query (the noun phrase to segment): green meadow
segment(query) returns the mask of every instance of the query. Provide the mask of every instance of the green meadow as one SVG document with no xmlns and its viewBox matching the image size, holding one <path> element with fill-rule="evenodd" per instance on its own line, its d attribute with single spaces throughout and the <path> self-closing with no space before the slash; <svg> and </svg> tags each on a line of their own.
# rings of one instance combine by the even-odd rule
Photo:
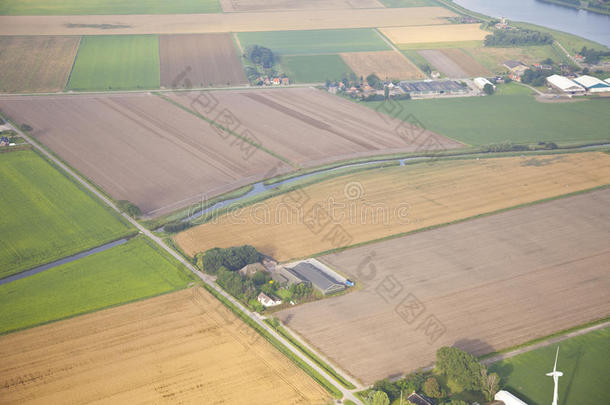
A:
<svg viewBox="0 0 610 405">
<path fill-rule="evenodd" d="M 3 214 L 0 223 L 0 278 L 41 265 L 120 238 L 135 231 L 129 225 L 32 150 L 24 150 L 0 154 L 0 208 Z"/>
<path fill-rule="evenodd" d="M 502 377 L 501 386 L 531 405 L 545 405 L 552 402 L 553 394 L 553 379 L 544 374 L 552 371 L 554 363 L 557 346 L 560 348 L 557 369 L 563 373 L 563 377 L 559 377 L 558 405 L 576 404 L 581 405 L 598 405 L 607 403 L 610 384 L 610 327 L 580 336 L 568 339 L 557 344 L 534 350 L 494 364 L 490 367 L 491 371 L 498 373 Z"/>
<path fill-rule="evenodd" d="M 82 38 L 76 59 L 70 77 L 67 88 L 71 90 L 118 90 L 141 89 L 156 89 L 160 87 L 160 73 L 158 39 L 156 35 L 113 35 L 108 36 L 86 36 Z"/>
<path fill-rule="evenodd" d="M 147 239 L 142 237 L 137 237 L 124 244 L 10 283 L 0 286 L 0 334 L 29 327 L 120 304 L 184 288 L 193 280 L 182 265 Z"/>
<path fill-rule="evenodd" d="M 297 83 L 316 83 L 323 82 L 328 79 L 331 80 L 339 80 L 349 75 L 352 71 L 339 55 L 328 54 L 330 55 L 306 55 L 284 56 L 281 59 L 281 65 L 284 72 L 291 80 Z"/>
<path fill-rule="evenodd" d="M 305 54 L 316 54 L 350 52 L 392 50 L 373 29 L 364 28 L 360 29 L 307 30 L 301 31 L 246 32 L 237 34 L 243 48 L 249 45 L 260 45 L 271 49 L 274 53 L 286 55 Z"/>
<path fill-rule="evenodd" d="M 496 94 L 491 96 L 397 101 L 402 108 L 396 110 L 399 118 L 416 117 L 427 129 L 470 145 L 478 146 L 508 142 L 516 143 L 553 142 L 561 142 L 572 143 L 598 141 L 610 142 L 610 133 L 608 129 L 608 111 L 610 111 L 610 99 L 594 99 L 563 103 L 542 103 L 535 100 L 530 89 L 513 83 L 506 85 L 500 85 Z M 369 102 L 363 104 L 371 108 L 379 108 L 381 102 Z"/>
<path fill-rule="evenodd" d="M 217 0 L 128 0 L 54 0 L 3 0 L 0 4 L 0 15 L 87 15 L 140 14 L 161 14 L 216 13 L 222 11 Z"/>
</svg>

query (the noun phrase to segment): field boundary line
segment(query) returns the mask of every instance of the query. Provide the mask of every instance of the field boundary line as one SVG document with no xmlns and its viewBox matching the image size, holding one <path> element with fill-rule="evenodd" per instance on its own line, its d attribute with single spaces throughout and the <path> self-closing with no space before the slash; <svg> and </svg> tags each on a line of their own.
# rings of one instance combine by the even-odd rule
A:
<svg viewBox="0 0 610 405">
<path fill-rule="evenodd" d="M 351 245 L 311 254 L 303 257 L 290 258 L 280 263 L 288 263 L 309 258 L 315 258 L 331 254 L 342 252 L 346 250 L 381 242 L 406 236 L 417 233 L 429 231 L 464 222 L 495 215 L 510 211 L 529 207 L 530 206 L 551 202 L 555 200 L 572 197 L 608 188 L 610 188 L 610 183 L 574 192 L 559 195 L 504 208 L 497 210 L 459 219 L 453 221 L 430 226 L 405 232 L 394 234 L 371 240 L 361 242 Z"/>
<path fill-rule="evenodd" d="M 121 306 L 146 300 L 183 290 L 189 288 L 188 283 L 187 285 L 148 296 L 138 298 L 120 303 L 112 304 L 98 308 L 70 315 L 56 319 L 45 321 L 34 325 L 26 326 L 2 332 L 0 332 L 0 336 L 5 336 L 14 333 L 22 331 L 63 321 L 109 309 L 115 308 Z"/>
<path fill-rule="evenodd" d="M 342 394 L 344 398 L 350 399 L 357 404 L 362 405 L 361 401 L 350 391 L 339 385 L 332 383 L 333 379 L 330 375 L 292 345 L 284 338 L 266 324 L 255 314 L 247 309 L 233 297 L 216 284 L 213 278 L 206 274 L 202 273 L 180 254 L 171 248 L 160 238 L 155 235 L 135 219 L 120 210 L 116 204 L 69 167 L 56 158 L 49 152 L 35 142 L 19 128 L 11 125 L 13 130 L 27 142 L 57 164 L 67 175 L 71 176 L 107 205 L 132 224 L 142 234 L 173 257 L 196 277 L 200 279 L 206 289 L 224 304 L 225 300 L 235 307 L 235 311 L 240 318 L 251 327 L 258 331 L 262 329 L 264 333 L 277 341 L 275 346 L 270 339 L 263 335 L 276 349 L 299 367 L 315 381 L 323 387 L 328 390 L 324 383 L 312 375 L 305 366 L 313 370 L 331 386 Z M 286 350 L 291 354 L 287 355 Z"/>
<path fill-rule="evenodd" d="M 97 198 L 97 194 L 91 192 L 89 188 L 85 187 L 78 181 L 55 162 L 58 161 L 64 166 L 68 167 L 87 183 L 100 193 L 113 202 L 115 200 L 102 189 L 61 158 L 59 156 L 55 156 L 54 152 L 45 145 L 40 142 L 33 136 L 28 141 L 21 130 L 17 131 L 17 125 L 12 120 L 8 118 L 0 112 L 0 116 L 4 118 L 6 122 L 10 123 L 14 130 L 18 132 L 31 147 L 31 150 L 36 153 L 53 167 L 66 178 L 72 182 L 96 201 L 101 206 L 105 208 L 115 216 L 120 221 L 129 227 L 131 224 L 118 212 L 112 209 L 98 200 Z"/>
<path fill-rule="evenodd" d="M 232 32 L 231 35 L 235 43 L 239 50 L 242 55 L 244 54 L 244 50 L 242 46 L 238 36 L 236 32 Z M 243 65 L 242 63 L 242 67 L 243 69 Z"/>
<path fill-rule="evenodd" d="M 77 49 L 72 62 L 69 74 L 60 92 L 65 92 L 67 89 L 74 69 L 75 65 L 80 49 L 81 44 L 83 40 L 83 36 L 81 35 L 80 34 Z"/>
<path fill-rule="evenodd" d="M 518 355 L 555 344 L 571 338 L 587 334 L 594 331 L 610 327 L 610 320 L 607 318 L 593 324 L 589 323 L 582 327 L 571 328 L 566 331 L 557 333 L 552 335 L 534 340 L 531 344 L 527 342 L 514 349 L 508 349 L 498 353 L 481 357 L 481 363 L 488 365 L 507 359 L 514 357 Z"/>
<path fill-rule="evenodd" d="M 157 92 L 152 93 L 169 103 L 203 120 L 216 127 L 249 144 L 260 150 L 264 151 L 273 157 L 280 160 L 288 165 L 298 169 L 299 166 L 296 165 L 288 159 L 265 147 L 262 144 L 254 142 L 251 140 L 238 134 L 233 131 L 226 128 L 213 120 L 206 117 L 194 111 L 189 108 L 184 106 L 169 98 L 165 95 Z"/>
<path fill-rule="evenodd" d="M 334 379 L 346 388 L 357 391 L 364 389 L 361 383 L 327 358 L 323 353 L 316 353 L 316 350 L 301 336 L 278 319 L 278 325 L 274 326 L 271 318 L 267 317 L 264 321 L 285 337 L 296 347 L 307 356 L 325 368 L 329 368 L 333 373 L 331 375 L 335 374 L 349 384 L 351 384 L 351 388 L 337 378 Z"/>
</svg>

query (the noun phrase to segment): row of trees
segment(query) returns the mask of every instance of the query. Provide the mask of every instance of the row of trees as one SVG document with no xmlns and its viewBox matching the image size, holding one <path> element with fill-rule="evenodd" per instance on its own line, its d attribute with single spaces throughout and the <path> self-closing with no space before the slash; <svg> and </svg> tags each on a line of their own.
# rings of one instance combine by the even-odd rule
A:
<svg viewBox="0 0 610 405">
<path fill-rule="evenodd" d="M 256 45 L 253 45 L 246 47 L 245 54 L 246 58 L 251 62 L 256 65 L 261 65 L 264 69 L 272 68 L 275 63 L 275 57 L 271 49 L 262 46 Z"/>
<path fill-rule="evenodd" d="M 249 264 L 259 262 L 263 259 L 263 255 L 250 245 L 243 245 L 243 246 L 227 248 L 214 248 L 209 250 L 204 253 L 199 253 L 195 255 L 195 263 L 200 269 L 210 274 L 217 274 L 219 269 L 223 267 L 228 270 L 233 271 L 239 270 Z"/>
<path fill-rule="evenodd" d="M 591 64 L 595 64 L 599 63 L 602 57 L 610 56 L 610 51 L 601 51 L 584 47 L 583 47 L 579 53 L 579 55 L 583 56 L 585 62 Z"/>
<path fill-rule="evenodd" d="M 495 373 L 490 373 L 475 357 L 460 349 L 453 347 L 443 347 L 438 350 L 435 368 L 435 374 L 445 377 L 453 382 L 453 386 L 458 386 L 465 391 L 477 391 L 482 393 L 486 400 L 491 401 L 499 388 L 500 377 Z M 413 392 L 419 392 L 429 397 L 441 400 L 441 405 L 467 405 L 466 402 L 451 397 L 451 393 L 439 383 L 438 379 L 432 373 L 413 373 L 394 382 L 385 379 L 375 383 L 369 395 L 368 399 L 384 397 L 375 393 L 384 392 L 388 404 L 398 399 L 401 395 L 406 396 Z"/>
<path fill-rule="evenodd" d="M 542 70 L 526 69 L 521 77 L 521 83 L 531 84 L 533 86 L 543 86 L 546 82 L 546 78 L 558 72 L 554 70 Z"/>
<path fill-rule="evenodd" d="M 553 44 L 554 39 L 550 34 L 528 29 L 519 29 L 517 30 L 496 30 L 491 34 L 486 36 L 484 42 L 485 46 L 505 46 L 528 45 L 538 45 Z"/>
</svg>

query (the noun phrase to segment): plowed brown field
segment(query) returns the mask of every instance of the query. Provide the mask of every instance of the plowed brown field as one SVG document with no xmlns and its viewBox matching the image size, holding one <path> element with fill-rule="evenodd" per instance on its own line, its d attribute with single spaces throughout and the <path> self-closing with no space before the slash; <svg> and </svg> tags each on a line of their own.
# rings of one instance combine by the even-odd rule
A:
<svg viewBox="0 0 610 405">
<path fill-rule="evenodd" d="M 126 199 L 138 205 L 145 214 L 154 216 L 169 212 L 200 200 L 203 195 L 212 196 L 234 189 L 259 179 L 273 167 L 280 172 L 287 166 L 264 151 L 258 150 L 234 136 L 214 130 L 207 122 L 156 96 L 148 94 L 128 95 L 79 95 L 36 97 L 13 97 L 0 99 L 0 109 L 19 123 L 27 123 L 33 127 L 32 135 L 116 199 Z"/>
<path fill-rule="evenodd" d="M 441 50 L 421 50 L 417 52 L 428 60 L 436 69 L 451 78 L 465 78 L 491 75 L 491 72 L 481 65 L 469 55 L 460 49 L 445 49 Z"/>
<path fill-rule="evenodd" d="M 342 58 L 354 72 L 357 76 L 361 76 L 365 77 L 373 73 L 383 80 L 388 79 L 417 79 L 426 78 L 425 74 L 404 56 L 398 52 L 392 51 L 382 51 L 378 52 L 364 52 L 344 53 L 340 54 Z"/>
<path fill-rule="evenodd" d="M 160 403 L 205 404 L 323 404 L 329 400 L 325 391 L 300 369 L 202 289 L 193 288 L 163 296 L 0 337 L 0 403 L 54 404 L 63 403 L 143 404 Z"/>
<path fill-rule="evenodd" d="M 148 15 L 99 15 L 45 16 L 3 16 L 0 35 L 62 35 L 159 34 L 236 32 L 354 28 L 397 27 L 442 24 L 448 24 L 446 17 L 453 17 L 454 13 L 443 7 L 418 7 L 414 8 L 392 8 L 328 10 L 306 10 L 236 13 L 194 14 Z"/>
<path fill-rule="evenodd" d="M 383 8 L 384 6 L 377 0 L 219 0 L 224 12 L 262 11 L 278 11 L 308 9 L 340 9 L 363 8 Z"/>
<path fill-rule="evenodd" d="M 246 128 L 259 139 L 263 146 L 303 166 L 309 166 L 344 159 L 375 155 L 391 152 L 460 147 L 462 144 L 433 133 L 416 130 L 403 136 L 396 129 L 401 121 L 389 119 L 370 109 L 323 91 L 307 88 L 288 89 L 204 92 L 207 97 L 213 97 L 219 106 L 213 114 L 205 114 L 205 108 L 195 109 L 225 125 Z M 190 99 L 200 96 L 202 93 L 190 92 L 187 98 L 176 93 L 168 96 L 190 108 Z M 226 113 L 219 115 L 219 110 Z M 413 127 L 407 125 L 404 129 Z"/>
<path fill-rule="evenodd" d="M 515 206 L 610 183 L 610 155 L 603 153 L 582 153 L 576 154 L 536 157 L 514 157 L 472 160 L 439 161 L 431 165 L 426 163 L 372 170 L 339 177 L 276 197 L 182 232 L 175 237 L 176 242 L 189 255 L 216 247 L 226 247 L 250 244 L 281 261 L 308 256 L 333 249 L 454 221 Z"/>
<path fill-rule="evenodd" d="M 237 51 L 230 34 L 188 34 L 186 35 L 163 35 L 159 36 L 161 86 L 168 88 L 182 87 L 188 83 L 195 87 L 235 85 L 242 85 L 248 83 Z"/>
<path fill-rule="evenodd" d="M 292 308 L 279 313 L 279 317 L 332 360 L 366 383 L 431 365 L 438 347 L 455 345 L 476 355 L 481 355 L 523 343 L 610 315 L 610 273 L 607 266 L 610 261 L 610 189 L 598 191 L 545 203 L 362 247 L 323 257 L 323 261 L 361 284 L 363 288 L 349 294 Z"/>
<path fill-rule="evenodd" d="M 0 37 L 0 92 L 14 93 L 19 92 L 49 92 L 62 90 L 65 86 L 73 64 L 80 41 L 80 37 Z"/>
</svg>

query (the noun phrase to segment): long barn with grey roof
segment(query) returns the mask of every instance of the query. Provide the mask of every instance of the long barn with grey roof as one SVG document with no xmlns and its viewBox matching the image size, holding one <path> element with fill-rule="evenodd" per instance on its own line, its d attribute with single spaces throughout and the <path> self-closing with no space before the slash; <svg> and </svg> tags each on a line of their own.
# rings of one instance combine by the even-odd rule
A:
<svg viewBox="0 0 610 405">
<path fill-rule="evenodd" d="M 322 270 L 308 262 L 302 262 L 290 268 L 286 267 L 286 270 L 298 278 L 311 283 L 313 287 L 325 294 L 329 294 L 341 291 L 346 288 L 345 284 L 338 281 Z"/>
</svg>

